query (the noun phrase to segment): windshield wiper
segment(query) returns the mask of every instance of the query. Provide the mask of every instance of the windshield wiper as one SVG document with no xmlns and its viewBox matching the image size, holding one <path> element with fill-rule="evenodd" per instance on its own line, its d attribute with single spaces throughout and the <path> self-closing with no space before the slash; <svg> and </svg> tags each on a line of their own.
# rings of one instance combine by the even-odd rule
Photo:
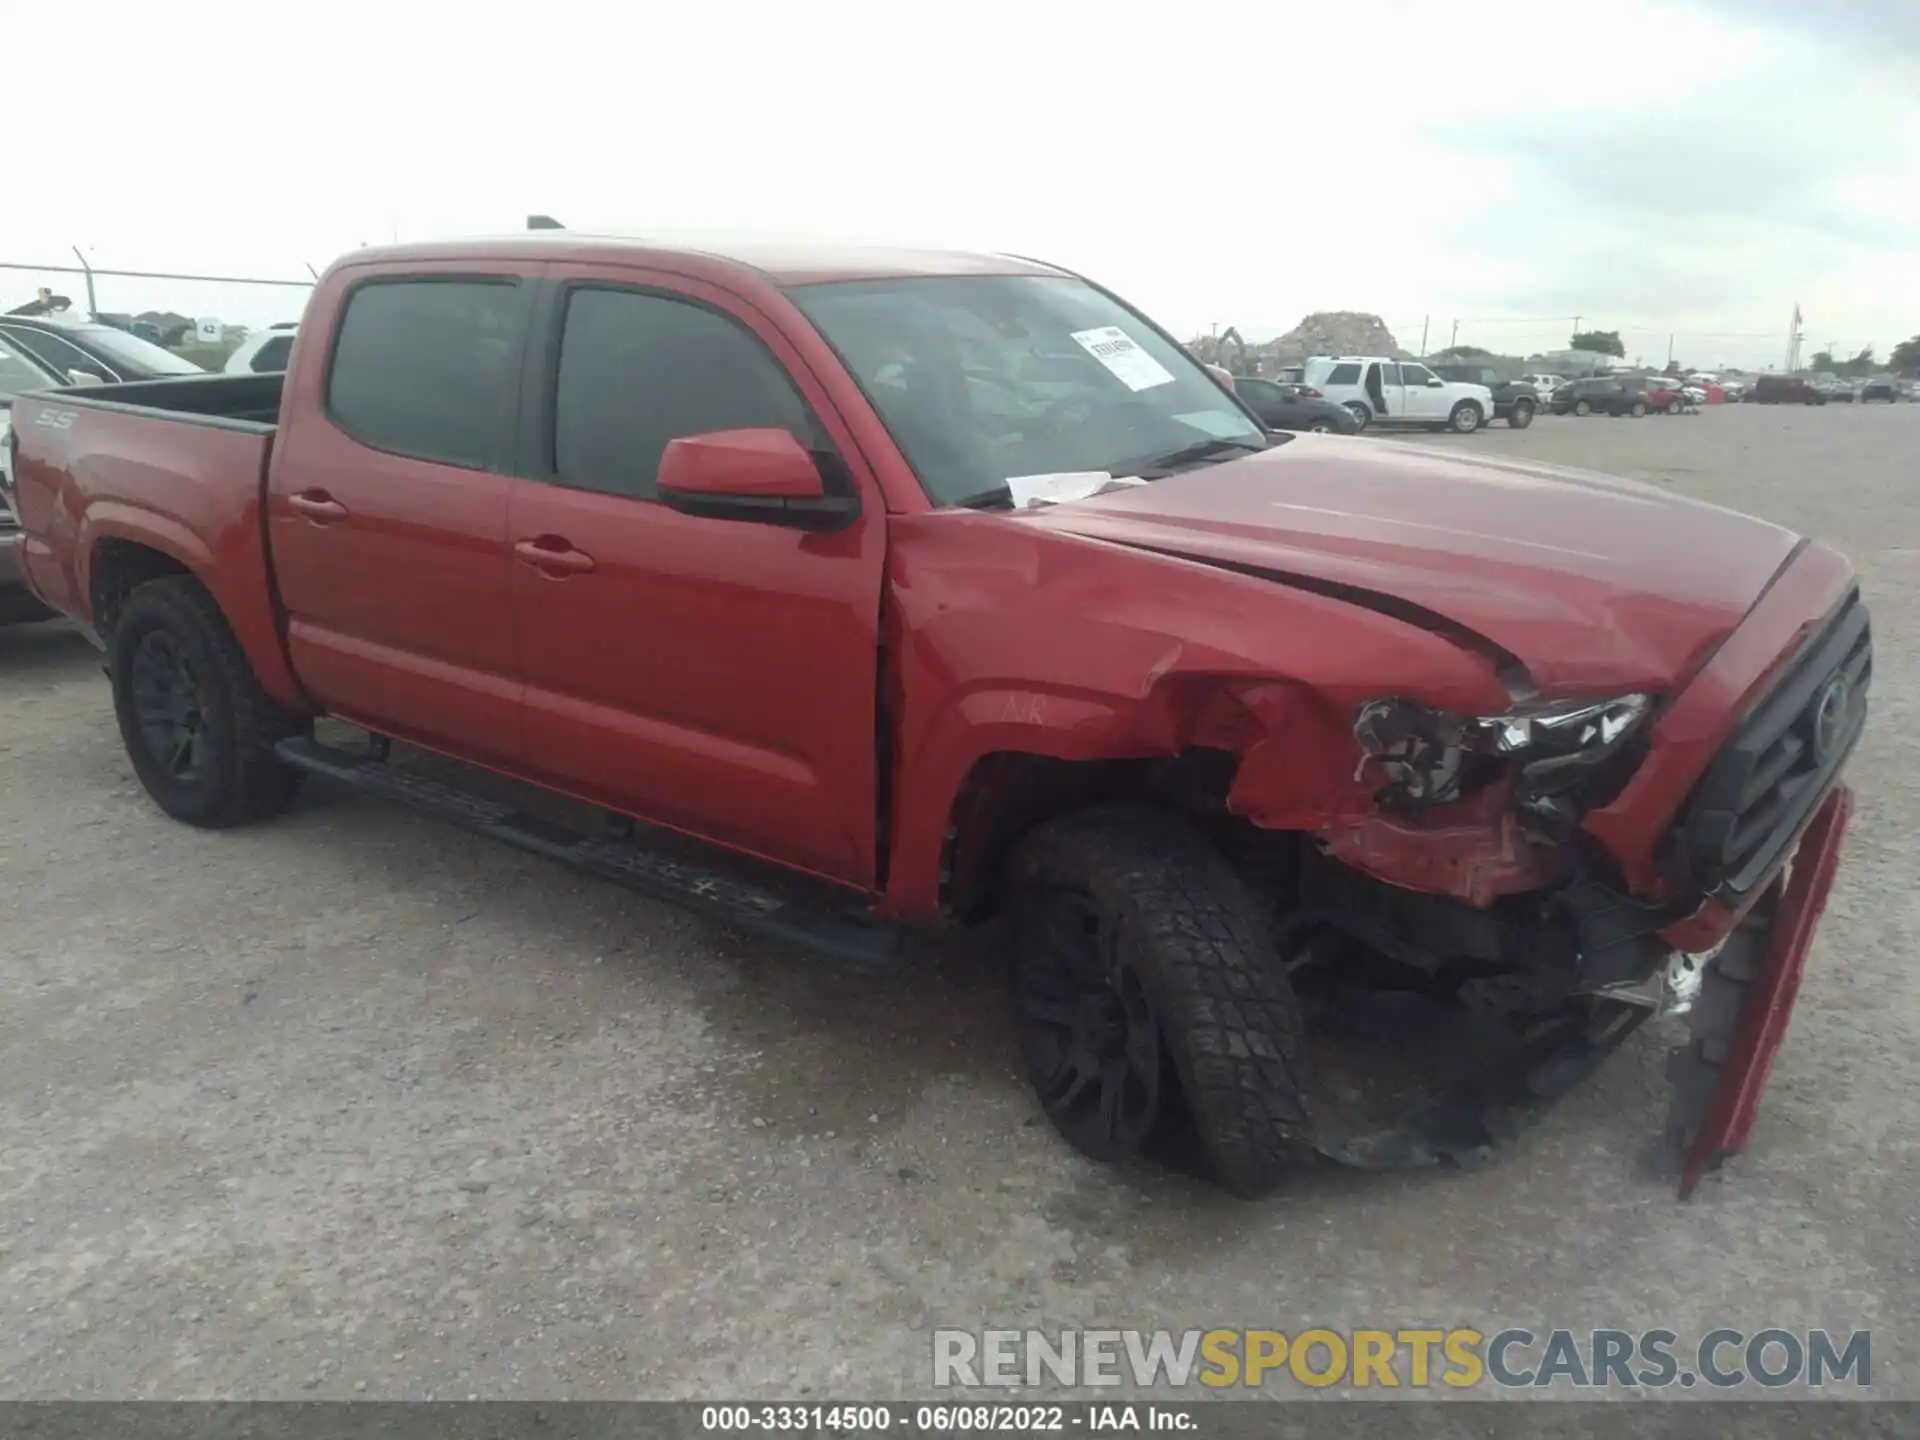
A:
<svg viewBox="0 0 1920 1440">
<path fill-rule="evenodd" d="M 950 503 L 950 508 L 971 508 L 976 509 L 1006 507 L 1011 509 L 1012 503 L 1011 487 L 1003 483 L 996 486 Z"/>
<path fill-rule="evenodd" d="M 1115 475 L 1129 475 L 1144 479 L 1156 479 L 1172 473 L 1185 466 L 1232 452 L 1254 453 L 1268 448 L 1267 442 L 1220 438 L 1211 438 L 1198 441 L 1132 466 L 1116 467 Z"/>
</svg>

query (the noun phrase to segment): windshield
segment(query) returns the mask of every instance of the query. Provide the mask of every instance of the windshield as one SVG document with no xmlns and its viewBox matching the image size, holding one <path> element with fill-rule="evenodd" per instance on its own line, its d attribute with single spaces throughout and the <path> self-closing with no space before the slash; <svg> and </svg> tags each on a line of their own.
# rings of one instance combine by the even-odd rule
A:
<svg viewBox="0 0 1920 1440">
<path fill-rule="evenodd" d="M 67 328 L 58 333 L 69 335 L 75 342 L 107 357 L 151 374 L 172 375 L 206 374 L 202 366 L 139 337 L 106 325 L 86 325 Z"/>
<path fill-rule="evenodd" d="M 1125 476 L 1188 447 L 1264 449 L 1265 433 L 1194 360 L 1119 303 L 1078 279 L 1049 276 L 966 276 L 822 284 L 795 288 L 790 295 L 841 356 L 889 428 L 936 506 L 972 502 L 1017 477 L 1099 472 Z"/>
</svg>

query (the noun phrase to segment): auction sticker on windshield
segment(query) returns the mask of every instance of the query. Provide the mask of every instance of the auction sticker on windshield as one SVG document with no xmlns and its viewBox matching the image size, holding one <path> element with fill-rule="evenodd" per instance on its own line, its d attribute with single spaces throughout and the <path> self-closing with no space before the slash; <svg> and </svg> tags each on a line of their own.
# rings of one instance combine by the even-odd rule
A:
<svg viewBox="0 0 1920 1440">
<path fill-rule="evenodd" d="M 1172 382 L 1175 377 L 1155 360 L 1118 326 L 1108 326 L 1073 333 L 1070 337 L 1133 391 L 1140 391 Z"/>
</svg>

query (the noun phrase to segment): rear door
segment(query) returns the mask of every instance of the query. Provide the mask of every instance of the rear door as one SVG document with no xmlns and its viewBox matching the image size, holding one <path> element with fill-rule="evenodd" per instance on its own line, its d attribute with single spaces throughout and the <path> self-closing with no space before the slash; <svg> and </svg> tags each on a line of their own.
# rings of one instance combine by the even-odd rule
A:
<svg viewBox="0 0 1920 1440">
<path fill-rule="evenodd" d="M 532 283 L 507 269 L 462 265 L 425 275 L 377 272 L 351 284 L 305 331 L 333 342 L 301 348 L 289 381 L 292 397 L 271 465 L 267 524 L 294 669 L 316 701 L 357 723 L 483 762 L 513 762 L 519 754 L 520 693 L 507 588 L 507 505 L 523 339 Z"/>
<path fill-rule="evenodd" d="M 886 535 L 881 493 L 821 387 L 773 322 L 740 296 L 684 277 L 617 267 L 555 266 L 541 306 L 539 361 L 532 369 L 519 483 L 510 504 L 511 590 L 525 694 L 526 766 L 541 779 L 603 805 L 857 886 L 871 887 L 877 874 L 879 608 Z M 665 445 L 678 436 L 764 425 L 786 428 L 817 454 L 828 489 L 859 495 L 863 511 L 848 529 L 818 534 L 761 522 L 689 517 L 658 500 L 655 479 Z"/>
<path fill-rule="evenodd" d="M 1377 414 L 1392 419 L 1403 419 L 1406 415 L 1400 365 L 1392 363 L 1372 362 L 1367 365 L 1365 381 L 1368 402 Z"/>
</svg>

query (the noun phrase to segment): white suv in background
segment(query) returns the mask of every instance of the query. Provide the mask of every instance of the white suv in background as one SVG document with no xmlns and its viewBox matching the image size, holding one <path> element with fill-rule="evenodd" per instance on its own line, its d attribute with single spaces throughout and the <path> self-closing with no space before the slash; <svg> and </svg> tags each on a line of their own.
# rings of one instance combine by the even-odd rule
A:
<svg viewBox="0 0 1920 1440">
<path fill-rule="evenodd" d="M 223 368 L 226 373 L 266 373 L 286 370 L 298 322 L 283 322 L 250 334 L 228 358 Z"/>
<path fill-rule="evenodd" d="M 1364 430 L 1369 424 L 1420 426 L 1469 434 L 1486 424 L 1495 413 L 1491 389 L 1482 384 L 1445 381 L 1422 364 L 1383 356 L 1311 357 L 1305 367 L 1305 382 L 1319 389 L 1327 399 L 1343 405 L 1353 413 Z"/>
</svg>

